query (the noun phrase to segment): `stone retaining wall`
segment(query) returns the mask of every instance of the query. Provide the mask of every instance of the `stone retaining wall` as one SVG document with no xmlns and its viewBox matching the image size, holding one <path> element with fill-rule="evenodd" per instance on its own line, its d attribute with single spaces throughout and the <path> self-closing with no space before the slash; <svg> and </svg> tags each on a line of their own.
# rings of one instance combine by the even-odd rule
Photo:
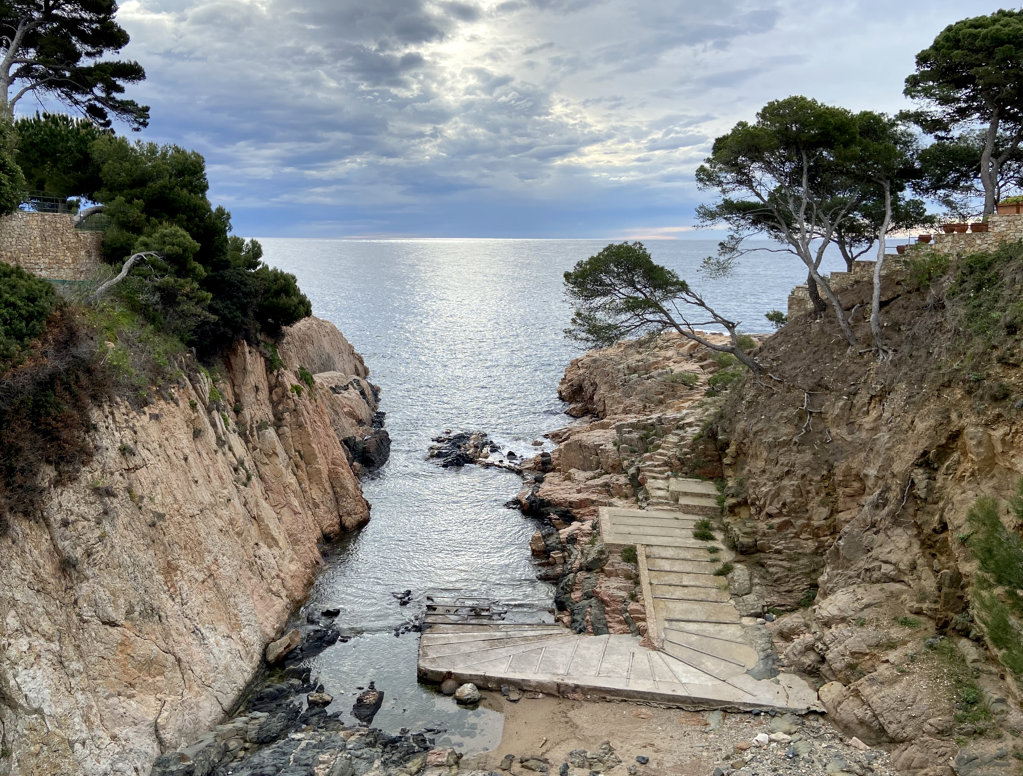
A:
<svg viewBox="0 0 1023 776">
<path fill-rule="evenodd" d="M 906 256 L 893 254 L 886 255 L 883 270 L 884 275 L 894 271 L 903 270 L 910 255 L 931 252 L 960 256 L 972 253 L 992 251 L 1003 243 L 1023 241 L 1023 215 L 1009 214 L 994 214 L 988 217 L 988 232 L 938 233 L 932 235 L 930 243 L 918 243 L 911 245 Z M 858 281 L 872 278 L 874 261 L 855 261 L 851 272 L 831 272 L 828 279 L 836 293 Z M 789 294 L 787 314 L 789 318 L 812 311 L 812 305 L 806 285 L 799 285 Z"/>
<path fill-rule="evenodd" d="M 16 212 L 0 219 L 0 261 L 18 266 L 41 277 L 53 280 L 72 281 L 85 280 L 93 276 L 102 264 L 100 249 L 103 237 L 102 232 L 86 232 L 74 230 L 73 215 L 65 214 Z"/>
</svg>

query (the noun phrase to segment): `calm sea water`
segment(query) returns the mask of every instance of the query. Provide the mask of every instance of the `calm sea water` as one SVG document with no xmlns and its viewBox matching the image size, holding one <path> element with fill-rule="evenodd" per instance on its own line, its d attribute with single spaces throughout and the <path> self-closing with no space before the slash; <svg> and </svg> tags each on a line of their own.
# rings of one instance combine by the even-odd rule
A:
<svg viewBox="0 0 1023 776">
<path fill-rule="evenodd" d="M 349 643 L 333 646 L 313 661 L 314 671 L 335 699 L 333 710 L 349 712 L 359 688 L 373 679 L 386 700 L 373 725 L 388 731 L 437 725 L 449 731 L 445 739 L 470 751 L 491 749 L 500 739 L 500 717 L 493 712 L 460 710 L 451 700 L 416 684 L 417 634 L 394 637 L 394 629 L 421 610 L 424 590 L 453 589 L 500 599 L 550 605 L 553 590 L 536 580 L 527 544 L 534 525 L 503 504 L 517 492 L 521 480 L 509 473 L 483 469 L 443 470 L 425 459 L 432 438 L 446 430 L 484 430 L 504 447 L 529 455 L 536 439 L 568 422 L 555 390 L 566 365 L 581 349 L 562 335 L 572 312 L 562 293 L 562 273 L 607 245 L 605 241 L 547 240 L 311 240 L 262 238 L 267 263 L 295 273 L 316 314 L 335 323 L 363 356 L 381 393 L 392 443 L 391 459 L 363 488 L 373 510 L 370 525 L 340 545 L 300 615 L 340 606 L 339 625 L 358 634 Z M 770 329 L 763 315 L 771 309 L 785 309 L 788 292 L 806 277 L 796 259 L 763 252 L 746 257 L 731 277 L 712 281 L 698 275 L 700 261 L 716 249 L 714 241 L 673 241 L 648 244 L 654 260 L 679 272 L 711 304 L 753 333 Z M 402 608 L 391 593 L 410 589 L 416 596 L 412 604 Z"/>
</svg>

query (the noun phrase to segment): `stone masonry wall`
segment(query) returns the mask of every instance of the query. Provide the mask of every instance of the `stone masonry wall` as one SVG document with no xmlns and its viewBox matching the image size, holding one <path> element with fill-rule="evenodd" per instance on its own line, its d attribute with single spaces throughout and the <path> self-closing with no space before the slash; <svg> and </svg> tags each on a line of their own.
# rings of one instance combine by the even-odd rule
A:
<svg viewBox="0 0 1023 776">
<path fill-rule="evenodd" d="M 89 279 L 102 264 L 100 248 L 103 237 L 102 232 L 83 232 L 74 229 L 73 216 L 69 214 L 15 212 L 0 219 L 0 261 L 18 266 L 41 277 L 53 280 L 76 281 Z"/>
<path fill-rule="evenodd" d="M 1009 214 L 993 214 L 988 218 L 988 232 L 944 233 L 932 234 L 930 243 L 917 243 L 910 246 L 910 253 L 934 252 L 956 256 L 993 250 L 1003 243 L 1023 241 L 1023 215 Z M 855 261 L 851 272 L 834 272 L 829 275 L 829 281 L 836 292 L 843 290 L 855 281 L 872 278 L 874 261 Z M 799 285 L 789 294 L 787 314 L 790 318 L 810 311 L 812 306 L 806 285 Z M 887 255 L 882 269 L 886 273 L 905 268 L 905 256 Z"/>
</svg>

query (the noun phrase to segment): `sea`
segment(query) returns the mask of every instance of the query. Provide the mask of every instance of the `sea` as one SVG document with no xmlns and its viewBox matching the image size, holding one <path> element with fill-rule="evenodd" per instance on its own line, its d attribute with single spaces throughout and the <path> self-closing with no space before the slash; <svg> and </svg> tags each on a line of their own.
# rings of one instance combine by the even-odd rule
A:
<svg viewBox="0 0 1023 776">
<path fill-rule="evenodd" d="M 358 240 L 260 238 L 266 263 L 293 273 L 312 304 L 314 314 L 334 323 L 362 355 L 380 392 L 392 445 L 390 461 L 362 484 L 372 507 L 370 524 L 328 549 L 329 563 L 294 622 L 300 625 L 326 608 L 341 608 L 337 624 L 349 638 L 310 660 L 313 673 L 335 699 L 330 709 L 348 717 L 358 691 L 373 681 L 385 700 L 372 725 L 388 732 L 437 728 L 439 744 L 455 745 L 467 752 L 489 750 L 500 741 L 502 715 L 486 709 L 466 710 L 416 680 L 417 633 L 397 634 L 422 611 L 426 594 L 446 591 L 545 608 L 552 605 L 552 586 L 536 579 L 528 545 L 535 526 L 518 512 L 503 506 L 520 490 L 521 480 L 510 472 L 474 467 L 443 469 L 426 457 L 433 438 L 448 431 L 485 431 L 503 448 L 525 456 L 552 447 L 544 434 L 570 423 L 556 389 L 566 365 L 584 349 L 563 334 L 573 312 L 563 288 L 563 273 L 609 244 L 607 240 L 412 239 Z M 789 290 L 805 280 L 806 271 L 794 256 L 772 252 L 769 244 L 741 258 L 730 276 L 715 279 L 700 272 L 703 259 L 716 251 L 715 240 L 673 240 L 646 243 L 653 260 L 676 271 L 713 307 L 751 333 L 771 331 L 766 312 L 786 309 Z M 841 269 L 841 261 L 831 256 L 825 269 Z M 403 606 L 398 597 L 410 589 L 412 601 Z"/>
</svg>

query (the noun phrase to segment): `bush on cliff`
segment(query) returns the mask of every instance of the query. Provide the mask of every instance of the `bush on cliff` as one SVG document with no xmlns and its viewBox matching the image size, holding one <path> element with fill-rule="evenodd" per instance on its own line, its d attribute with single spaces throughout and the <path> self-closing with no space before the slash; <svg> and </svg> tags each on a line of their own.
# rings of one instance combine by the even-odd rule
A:
<svg viewBox="0 0 1023 776">
<path fill-rule="evenodd" d="M 97 343 L 71 306 L 59 305 L 48 318 L 46 327 L 22 363 L 8 366 L 0 375 L 0 483 L 0 534 L 6 530 L 6 522 L 12 514 L 36 515 L 45 498 L 49 482 L 60 483 L 76 475 L 91 453 L 89 408 L 109 387 L 106 371 L 96 357 Z"/>
<path fill-rule="evenodd" d="M 0 375 L 21 361 L 27 352 L 32 341 L 42 334 L 47 319 L 56 307 L 57 297 L 51 285 L 18 267 L 0 263 Z"/>
</svg>

